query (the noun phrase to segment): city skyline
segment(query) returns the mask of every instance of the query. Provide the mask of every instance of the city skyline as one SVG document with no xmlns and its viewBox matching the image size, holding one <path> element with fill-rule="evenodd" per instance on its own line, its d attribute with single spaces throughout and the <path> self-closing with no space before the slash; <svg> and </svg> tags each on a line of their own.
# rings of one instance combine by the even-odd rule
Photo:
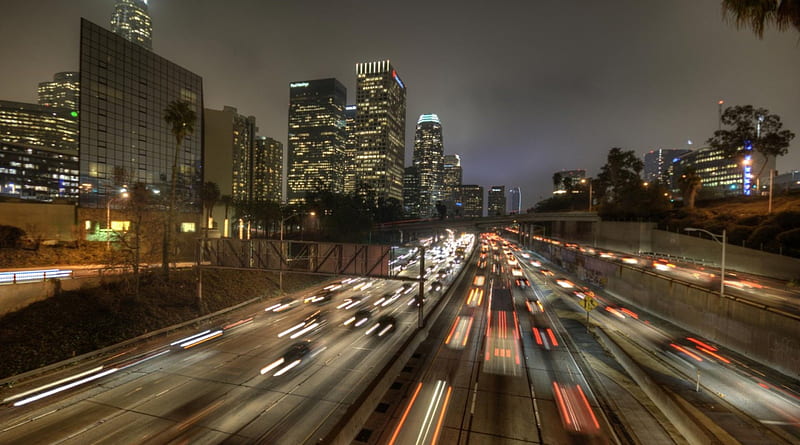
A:
<svg viewBox="0 0 800 445">
<path fill-rule="evenodd" d="M 253 27 L 228 18 L 242 10 L 219 11 L 215 3 L 198 1 L 191 11 L 166 2 L 153 1 L 147 4 L 153 23 L 153 51 L 204 77 L 206 106 L 217 109 L 229 104 L 257 118 L 263 133 L 286 143 L 287 83 L 297 79 L 339 77 L 352 93 L 356 89 L 351 67 L 358 61 L 391 59 L 409 86 L 406 120 L 433 109 L 449 124 L 445 136 L 451 151 L 464 155 L 464 183 L 515 183 L 525 190 L 523 209 L 550 194 L 552 171 L 583 167 L 591 177 L 599 170 L 610 147 L 617 146 L 643 154 L 651 149 L 669 148 L 701 147 L 716 128 L 717 100 L 724 99 L 727 105 L 748 104 L 764 107 L 781 116 L 787 129 L 800 131 L 800 87 L 794 79 L 800 77 L 795 37 L 767 30 L 764 41 L 723 21 L 717 4 L 698 5 L 687 1 L 661 5 L 561 5 L 554 7 L 518 4 L 513 18 L 473 6 L 455 9 L 449 3 L 430 6 L 425 23 L 384 36 L 377 21 L 364 20 L 366 29 L 355 26 L 360 20 L 384 15 L 388 6 L 319 5 L 316 10 L 334 20 L 339 51 L 326 51 L 314 37 L 333 32 L 330 24 L 320 23 L 307 35 L 292 35 L 291 28 L 306 7 L 287 5 L 248 7 L 244 22 L 268 20 L 270 31 L 263 36 L 243 32 Z M 28 29 L 47 29 L 51 32 L 0 48 L 3 59 L 16 61 L 0 77 L 0 99 L 36 103 L 36 85 L 51 78 L 53 73 L 78 69 L 79 16 L 106 25 L 114 5 L 106 1 L 86 0 L 73 2 L 41 2 L 43 12 L 33 13 L 25 2 L 8 3 L 2 23 L 11 34 L 28 35 Z M 800 167 L 797 141 L 787 155 L 776 160 L 780 172 Z M 214 27 L 218 32 L 185 37 L 189 25 Z M 411 159 L 414 126 L 406 126 L 405 158 Z M 395 11 L 386 23 L 403 23 L 413 11 Z M 469 36 L 469 27 L 482 22 L 489 28 L 479 36 Z M 417 50 L 435 39 L 438 51 L 428 53 Z M 627 23 L 624 32 L 615 23 Z M 567 30 L 555 26 L 571 23 Z M 292 55 L 307 54 L 301 61 Z"/>
</svg>

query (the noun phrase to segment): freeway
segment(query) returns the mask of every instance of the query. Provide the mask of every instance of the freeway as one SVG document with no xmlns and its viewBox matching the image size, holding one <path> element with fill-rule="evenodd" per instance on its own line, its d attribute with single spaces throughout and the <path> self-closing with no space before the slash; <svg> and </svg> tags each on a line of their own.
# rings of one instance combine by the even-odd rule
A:
<svg viewBox="0 0 800 445">
<path fill-rule="evenodd" d="M 500 253 L 500 241 L 486 239 L 475 271 L 467 270 L 472 279 L 454 291 L 455 295 L 440 318 L 441 324 L 417 354 L 428 357 L 417 373 L 408 383 L 406 397 L 401 403 L 394 403 L 394 412 L 380 426 L 373 443 L 402 444 L 466 443 L 508 443 L 597 444 L 614 443 L 614 433 L 599 408 L 596 400 L 571 352 L 560 345 L 548 319 L 529 320 L 523 291 L 515 287 L 510 279 L 512 269 L 505 254 Z M 531 332 L 531 322 L 541 327 L 551 342 L 547 349 L 536 345 Z M 391 404 L 396 395 L 386 393 L 383 404 Z M 373 426 L 378 421 L 376 417 L 367 424 Z"/>
<path fill-rule="evenodd" d="M 535 241 L 556 246 L 605 261 L 620 263 L 627 267 L 639 268 L 654 273 L 717 291 L 720 289 L 720 273 L 719 269 L 702 265 L 649 255 L 639 255 L 631 253 L 597 249 L 592 247 L 575 244 L 537 236 L 533 236 Z M 740 297 L 753 303 L 781 310 L 800 317 L 800 288 L 789 288 L 786 282 L 771 278 L 727 270 L 725 274 L 725 292 L 727 296 Z"/>
<path fill-rule="evenodd" d="M 656 371 L 651 375 L 658 383 L 694 406 L 707 421 L 721 430 L 721 435 L 742 443 L 800 443 L 800 383 L 751 360 L 635 308 L 627 306 L 612 295 L 582 285 L 563 271 L 553 277 L 537 272 L 531 278 L 549 289 L 548 296 L 541 301 L 561 302 L 555 306 L 562 312 L 584 313 L 577 303 L 590 296 L 600 304 L 592 313 L 592 321 L 617 338 L 621 344 L 633 346 L 627 351 Z M 518 251 L 518 258 L 532 271 L 538 270 L 547 261 L 533 252 Z"/>
<path fill-rule="evenodd" d="M 395 281 L 347 279 L 299 297 L 265 303 L 238 312 L 224 323 L 125 351 L 98 363 L 86 363 L 6 390 L 0 394 L 0 443 L 221 443 L 315 443 L 329 432 L 371 379 L 416 327 L 415 287 Z M 444 246 L 430 249 L 428 255 L 440 263 L 432 267 L 425 285 L 431 302 L 436 302 L 456 274 L 454 239 Z M 413 277 L 419 274 L 418 266 L 413 266 L 403 273 Z"/>
</svg>

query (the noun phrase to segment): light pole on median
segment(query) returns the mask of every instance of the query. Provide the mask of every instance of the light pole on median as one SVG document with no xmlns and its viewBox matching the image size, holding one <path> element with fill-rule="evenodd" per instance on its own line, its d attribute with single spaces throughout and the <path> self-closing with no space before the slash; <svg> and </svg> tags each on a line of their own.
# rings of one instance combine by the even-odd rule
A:
<svg viewBox="0 0 800 445">
<path fill-rule="evenodd" d="M 281 257 L 279 276 L 279 288 L 280 292 L 283 292 L 282 282 L 283 272 L 283 266 L 284 260 L 286 256 L 283 243 L 284 239 L 284 226 L 285 222 L 294 217 L 300 215 L 301 217 L 305 213 L 294 213 L 280 220 L 280 250 L 282 258 Z M 313 211 L 306 214 L 311 216 L 315 216 L 317 214 Z"/>
<path fill-rule="evenodd" d="M 593 201 L 592 203 L 593 195 L 593 189 L 592 178 L 585 178 L 580 181 L 583 184 L 588 184 L 589 199 L 588 206 L 588 211 L 590 212 L 592 211 L 592 207 Z"/>
<path fill-rule="evenodd" d="M 702 232 L 707 234 L 712 237 L 712 239 L 722 245 L 721 262 L 721 269 L 720 296 L 723 297 L 724 295 L 725 283 L 724 284 L 725 278 L 726 252 L 726 231 L 727 230 L 723 229 L 722 234 L 714 234 L 704 229 L 690 227 L 683 229 L 687 232 Z"/>
<path fill-rule="evenodd" d="M 107 224 L 106 227 L 107 233 L 107 237 L 106 250 L 110 250 L 111 237 L 112 233 L 111 226 L 111 203 L 120 199 L 126 199 L 130 196 L 126 189 L 123 189 L 119 196 L 112 198 L 108 199 L 106 207 L 106 220 Z"/>
</svg>

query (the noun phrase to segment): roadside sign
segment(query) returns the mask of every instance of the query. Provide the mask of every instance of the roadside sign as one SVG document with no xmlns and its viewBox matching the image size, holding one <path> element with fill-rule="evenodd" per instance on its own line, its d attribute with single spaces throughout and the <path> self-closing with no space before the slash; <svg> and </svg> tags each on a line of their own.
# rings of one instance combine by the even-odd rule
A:
<svg viewBox="0 0 800 445">
<path fill-rule="evenodd" d="M 588 312 L 594 310 L 597 306 L 598 304 L 596 300 L 590 296 L 587 296 L 579 302 L 580 306 L 584 308 L 584 310 Z"/>
</svg>

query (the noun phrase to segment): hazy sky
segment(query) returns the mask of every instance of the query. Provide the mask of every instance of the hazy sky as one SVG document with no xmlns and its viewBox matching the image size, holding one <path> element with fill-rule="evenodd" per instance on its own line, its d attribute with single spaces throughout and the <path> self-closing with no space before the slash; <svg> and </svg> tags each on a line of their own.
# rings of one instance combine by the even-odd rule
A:
<svg viewBox="0 0 800 445">
<path fill-rule="evenodd" d="M 335 76 L 347 86 L 349 102 L 355 102 L 355 62 L 390 59 L 407 87 L 406 166 L 411 162 L 414 124 L 421 113 L 437 113 L 442 121 L 446 153 L 461 153 L 465 184 L 521 186 L 525 208 L 552 192 L 552 173 L 562 169 L 582 168 L 595 175 L 614 145 L 641 153 L 653 148 L 685 148 L 688 140 L 701 147 L 717 127 L 717 100 L 764 107 L 781 116 L 785 127 L 800 135 L 800 39 L 797 34 L 768 31 L 762 40 L 723 21 L 718 0 L 424 1 L 150 0 L 154 51 L 203 77 L 206 108 L 236 107 L 242 114 L 254 115 L 261 134 L 286 142 L 289 82 Z M 55 72 L 77 70 L 80 16 L 108 28 L 114 0 L 3 0 L 0 24 L 5 41 L 0 46 L 0 99 L 36 102 L 36 83 L 50 79 Z M 777 160 L 779 171 L 800 169 L 800 139 L 795 140 L 788 155 Z"/>
</svg>

